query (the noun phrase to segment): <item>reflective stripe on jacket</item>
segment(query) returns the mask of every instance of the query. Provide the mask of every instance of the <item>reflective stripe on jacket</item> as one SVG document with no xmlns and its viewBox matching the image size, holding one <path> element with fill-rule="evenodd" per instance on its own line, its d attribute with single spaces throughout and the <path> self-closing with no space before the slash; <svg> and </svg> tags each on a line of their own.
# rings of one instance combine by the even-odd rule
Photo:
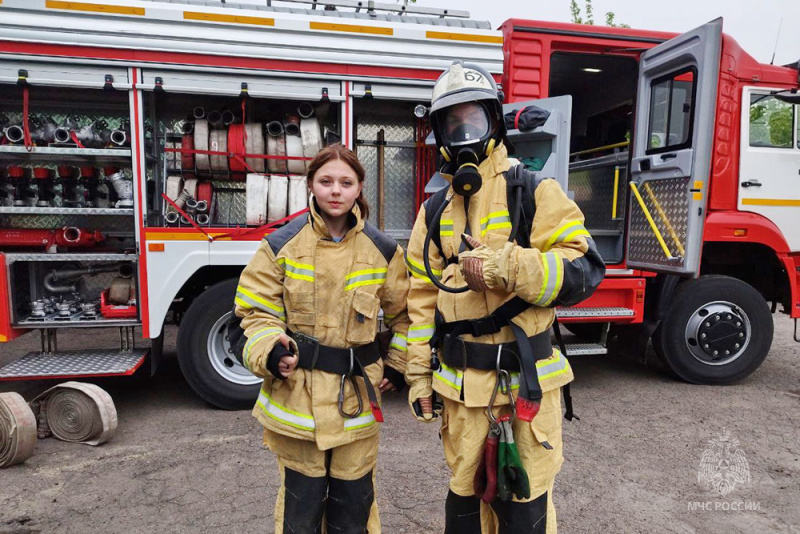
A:
<svg viewBox="0 0 800 534">
<path fill-rule="evenodd" d="M 275 380 L 266 368 L 268 355 L 287 328 L 317 338 L 322 345 L 345 349 L 374 341 L 380 308 L 393 336 L 388 356 L 365 369 L 377 392 L 383 376 L 383 363 L 404 373 L 409 321 L 406 309 L 408 278 L 402 249 L 387 236 L 365 224 L 356 205 L 351 212 L 352 227 L 340 242 L 334 242 L 322 218 L 312 205 L 311 214 L 296 219 L 265 238 L 255 255 L 242 272 L 236 294 L 236 314 L 243 318 L 242 326 L 248 339 L 244 352 L 245 366 L 264 380 L 253 414 L 266 428 L 288 436 L 315 441 L 322 450 L 357 440 L 377 432 L 379 428 L 370 410 L 363 380 L 356 378 L 364 408 L 356 418 L 348 419 L 341 416 L 337 405 L 340 377 L 326 372 L 298 369 L 286 380 Z M 358 405 L 351 383 L 347 381 L 344 408 L 347 413 L 355 413 Z"/>
<path fill-rule="evenodd" d="M 410 274 L 409 313 L 412 323 L 409 332 L 406 378 L 411 387 L 409 401 L 430 394 L 431 388 L 447 398 L 462 402 L 471 407 L 486 406 L 495 385 L 495 372 L 444 368 L 434 374 L 430 366 L 430 348 L 428 342 L 433 331 L 434 313 L 437 306 L 446 322 L 485 317 L 516 294 L 534 305 L 513 320 L 530 336 L 548 330 L 554 319 L 554 306 L 579 302 L 593 289 L 587 281 L 602 278 L 602 262 L 585 260 L 585 253 L 596 254 L 595 245 L 583 225 L 584 217 L 575 203 L 570 200 L 555 180 L 543 180 L 534 191 L 536 210 L 530 237 L 530 249 L 516 245 L 498 266 L 507 285 L 482 292 L 470 291 L 458 294 L 439 292 L 425 272 L 422 254 L 426 231 L 425 206 L 420 210 L 410 240 L 405 264 Z M 500 144 L 478 168 L 484 182 L 481 189 L 469 199 L 469 225 L 471 235 L 497 252 L 504 248 L 511 231 L 506 182 L 502 175 L 512 165 L 504 146 Z M 440 232 L 442 251 L 432 244 L 429 251 L 433 274 L 451 288 L 466 285 L 457 264 L 444 265 L 443 257 L 457 257 L 466 225 L 464 197 L 456 195 L 443 213 Z M 568 363 L 557 351 L 549 358 L 538 363 L 543 367 L 560 366 L 562 371 L 539 377 L 543 392 L 568 384 L 574 378 Z M 465 341 L 496 344 L 513 341 L 514 337 L 509 327 L 504 327 L 500 332 L 475 338 L 468 335 L 462 336 Z M 498 397 L 499 404 L 508 401 Z"/>
</svg>

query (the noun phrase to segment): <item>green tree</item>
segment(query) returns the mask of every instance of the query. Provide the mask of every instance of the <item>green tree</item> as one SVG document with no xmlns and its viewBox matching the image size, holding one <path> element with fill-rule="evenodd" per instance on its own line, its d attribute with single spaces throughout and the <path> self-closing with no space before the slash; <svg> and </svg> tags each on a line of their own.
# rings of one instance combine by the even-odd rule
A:
<svg viewBox="0 0 800 534">
<path fill-rule="evenodd" d="M 592 0 L 584 0 L 585 21 L 582 15 L 582 11 L 576 0 L 570 0 L 570 7 L 573 23 L 581 24 L 594 25 L 593 9 L 592 4 Z M 630 26 L 626 24 L 619 24 L 615 23 L 615 15 L 612 11 L 605 14 L 605 22 L 607 26 L 616 27 L 630 28 Z"/>
</svg>

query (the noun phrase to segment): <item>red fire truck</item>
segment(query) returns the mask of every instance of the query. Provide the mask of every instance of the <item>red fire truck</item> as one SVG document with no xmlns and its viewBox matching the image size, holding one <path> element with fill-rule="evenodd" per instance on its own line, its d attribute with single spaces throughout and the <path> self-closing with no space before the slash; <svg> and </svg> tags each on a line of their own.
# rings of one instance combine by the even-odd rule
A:
<svg viewBox="0 0 800 534">
<path fill-rule="evenodd" d="M 43 349 L 0 367 L 0 380 L 132 374 L 149 358 L 151 372 L 159 365 L 165 324 L 178 323 L 178 359 L 185 378 L 198 394 L 215 406 L 232 409 L 252 405 L 260 383 L 231 357 L 225 331 L 238 275 L 265 235 L 305 206 L 304 165 L 320 145 L 340 141 L 357 151 L 368 172 L 366 195 L 376 213 L 374 222 L 401 242 L 406 241 L 437 164 L 425 120 L 414 117 L 414 107 L 429 103 L 434 80 L 454 58 L 481 64 L 502 84 L 509 110 L 533 103 L 551 112 L 545 124 L 529 132 L 510 131 L 517 157 L 541 174 L 558 179 L 585 212 L 587 226 L 609 267 L 608 276 L 594 296 L 577 307 L 557 310 L 563 324 L 583 339 L 570 347 L 570 354 L 603 354 L 609 335 L 630 335 L 645 344 L 648 340 L 678 377 L 697 383 L 729 383 L 753 372 L 769 352 L 773 331 L 770 307 L 800 318 L 800 234 L 789 225 L 800 218 L 798 68 L 760 65 L 722 33 L 720 20 L 683 35 L 512 19 L 496 30 L 463 12 L 345 0 L 272 5 L 136 0 L 86 0 L 81 2 L 2 0 L 0 8 L 0 286 L 6 306 L 0 308 L 0 340 L 8 341 L 30 330 L 40 330 Z M 119 328 L 119 350 L 58 351 L 57 332 L 76 328 Z"/>
</svg>

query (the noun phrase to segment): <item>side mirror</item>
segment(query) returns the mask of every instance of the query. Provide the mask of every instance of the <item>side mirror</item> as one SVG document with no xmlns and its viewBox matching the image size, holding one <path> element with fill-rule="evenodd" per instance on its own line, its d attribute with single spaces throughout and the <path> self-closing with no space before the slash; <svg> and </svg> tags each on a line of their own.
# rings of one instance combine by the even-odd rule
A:
<svg viewBox="0 0 800 534">
<path fill-rule="evenodd" d="M 792 90 L 778 91 L 771 94 L 776 98 L 781 101 L 791 104 L 800 104 L 800 92 L 796 89 L 790 89 Z"/>
</svg>

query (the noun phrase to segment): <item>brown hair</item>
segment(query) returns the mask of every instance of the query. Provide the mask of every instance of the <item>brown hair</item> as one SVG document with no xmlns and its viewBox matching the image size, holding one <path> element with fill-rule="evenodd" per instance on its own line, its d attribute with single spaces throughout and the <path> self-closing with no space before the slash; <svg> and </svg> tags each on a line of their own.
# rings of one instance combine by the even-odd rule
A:
<svg viewBox="0 0 800 534">
<path fill-rule="evenodd" d="M 310 187 L 316 172 L 327 163 L 336 159 L 341 160 L 351 167 L 357 176 L 359 183 L 363 184 L 365 180 L 365 170 L 354 152 L 341 144 L 337 143 L 326 147 L 319 151 L 310 163 L 307 175 L 307 182 Z M 369 209 L 367 201 L 364 195 L 362 186 L 362 190 L 355 201 L 361 212 L 363 219 L 367 219 L 369 215 Z"/>
</svg>

